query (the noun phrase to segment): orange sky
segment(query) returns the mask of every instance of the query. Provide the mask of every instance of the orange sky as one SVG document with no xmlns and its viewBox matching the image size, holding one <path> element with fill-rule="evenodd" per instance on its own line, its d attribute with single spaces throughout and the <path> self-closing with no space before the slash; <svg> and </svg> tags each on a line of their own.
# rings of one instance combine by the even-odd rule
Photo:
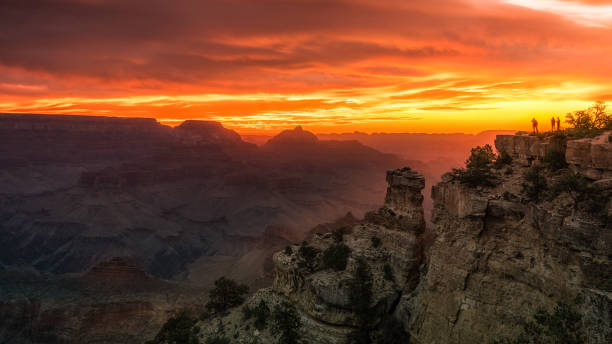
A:
<svg viewBox="0 0 612 344">
<path fill-rule="evenodd" d="M 528 129 L 533 115 L 545 126 L 552 116 L 588 107 L 594 100 L 612 100 L 612 0 L 437 0 L 419 1 L 397 0 L 188 0 L 184 1 L 62 0 L 4 0 L 0 5 L 0 112 L 53 113 L 153 117 L 172 125 L 186 119 L 214 119 L 242 133 L 270 133 L 298 125 L 316 132 L 476 132 L 489 129 Z"/>
</svg>

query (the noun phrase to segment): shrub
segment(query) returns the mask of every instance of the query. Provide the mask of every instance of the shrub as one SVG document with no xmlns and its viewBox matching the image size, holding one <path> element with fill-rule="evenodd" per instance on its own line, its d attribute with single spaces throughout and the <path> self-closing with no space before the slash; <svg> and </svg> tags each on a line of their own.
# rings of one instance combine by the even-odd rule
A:
<svg viewBox="0 0 612 344">
<path fill-rule="evenodd" d="M 494 163 L 494 168 L 497 169 L 501 169 L 503 166 L 511 164 L 513 160 L 511 156 L 505 150 L 501 150 L 498 155 Z"/>
<path fill-rule="evenodd" d="M 246 305 L 242 307 L 243 319 L 244 321 L 248 320 L 252 317 L 253 313 L 253 310 L 247 305 Z"/>
<path fill-rule="evenodd" d="M 383 269 L 384 275 L 384 279 L 390 281 L 394 281 L 393 271 L 390 265 L 388 264 L 384 264 Z"/>
<path fill-rule="evenodd" d="M 185 344 L 199 344 L 198 336 L 199 328 L 195 326 L 197 320 L 184 311 L 168 319 L 153 340 L 147 341 L 146 344 L 184 343 Z"/>
<path fill-rule="evenodd" d="M 548 343 L 579 344 L 584 343 L 584 334 L 581 325 L 581 315 L 574 311 L 568 304 L 562 303 L 558 303 L 552 314 L 543 309 L 538 310 L 533 317 L 535 321 L 530 321 L 524 324 L 523 332 L 517 338 L 513 339 L 506 338 L 493 341 L 493 343 L 500 344 L 512 344 L 516 343 L 525 344 Z"/>
<path fill-rule="evenodd" d="M 299 332 L 302 324 L 296 309 L 293 305 L 285 301 L 275 306 L 272 316 L 271 333 L 278 337 L 278 343 L 285 344 L 295 344 L 299 343 Z"/>
<path fill-rule="evenodd" d="M 526 182 L 522 184 L 522 192 L 528 197 L 532 199 L 536 202 L 539 202 L 541 196 L 548 188 L 546 178 L 542 174 L 544 167 L 541 165 L 533 165 L 530 169 L 525 172 L 523 176 Z"/>
<path fill-rule="evenodd" d="M 216 313 L 223 313 L 228 309 L 239 305 L 244 302 L 244 297 L 248 292 L 248 286 L 243 284 L 239 284 L 232 280 L 224 277 L 221 277 L 214 282 L 215 287 L 209 292 L 209 301 L 206 305 L 206 308 L 215 312 Z"/>
<path fill-rule="evenodd" d="M 284 254 L 289 256 L 293 254 L 293 250 L 291 246 L 286 246 L 284 252 Z"/>
<path fill-rule="evenodd" d="M 325 267 L 333 269 L 337 271 L 342 271 L 346 269 L 347 261 L 351 251 L 349 247 L 342 243 L 341 243 L 330 246 L 323 253 L 323 262 Z"/>
<path fill-rule="evenodd" d="M 379 247 L 381 242 L 380 238 L 379 238 L 375 236 L 371 237 L 371 239 L 372 247 L 377 248 Z"/>
<path fill-rule="evenodd" d="M 559 150 L 553 149 L 548 149 L 543 157 L 543 161 L 549 169 L 554 171 L 562 169 L 567 167 L 567 163 L 565 159 L 565 154 Z"/>
<path fill-rule="evenodd" d="M 599 212 L 607 202 L 607 201 L 603 193 L 598 188 L 590 186 L 588 181 L 584 176 L 579 173 L 570 173 L 561 177 L 552 187 L 553 194 L 557 196 L 562 193 L 567 193 L 573 200 L 574 209 L 577 210 L 581 205 L 584 206 L 585 210 L 593 212 Z"/>
<path fill-rule="evenodd" d="M 205 344 L 229 344 L 231 343 L 230 339 L 224 336 L 216 335 L 217 336 L 210 337 L 206 339 Z M 177 344 L 181 343 L 179 342 L 175 343 Z"/>
<path fill-rule="evenodd" d="M 270 315 L 270 310 L 266 303 L 261 299 L 259 303 L 255 308 L 251 309 L 251 314 L 255 317 L 254 327 L 261 331 L 266 328 L 268 319 Z"/>
<path fill-rule="evenodd" d="M 343 236 L 345 232 L 345 228 L 343 226 L 342 228 L 332 231 L 332 237 L 334 241 L 334 242 L 338 243 L 343 241 Z"/>
<path fill-rule="evenodd" d="M 490 187 L 495 185 L 495 177 L 491 172 L 492 163 L 495 156 L 490 145 L 479 146 L 472 148 L 470 157 L 465 161 L 466 167 L 465 169 L 453 169 L 453 172 L 456 178 L 463 184 L 465 184 L 471 187 L 484 186 Z"/>
<path fill-rule="evenodd" d="M 376 341 L 376 344 L 405 344 L 410 343 L 410 338 L 409 334 L 405 331 L 401 323 L 392 317 L 389 317 L 382 322 L 381 329 L 380 333 Z"/>
<path fill-rule="evenodd" d="M 514 171 L 513 170 L 511 167 L 508 167 L 504 172 L 505 175 L 509 175 L 513 174 Z"/>
<path fill-rule="evenodd" d="M 352 279 L 349 283 L 349 299 L 354 308 L 357 322 L 357 329 L 353 330 L 347 337 L 348 344 L 362 344 L 371 343 L 370 329 L 374 318 L 374 314 L 370 306 L 372 298 L 372 277 L 368 266 L 364 259 L 362 258 L 357 260 L 357 266 Z"/>
<path fill-rule="evenodd" d="M 299 249 L 298 253 L 301 259 L 298 263 L 298 267 L 307 269 L 312 272 L 316 266 L 316 260 L 320 251 L 319 249 L 310 246 L 305 242 L 307 244 L 302 244 Z"/>
</svg>

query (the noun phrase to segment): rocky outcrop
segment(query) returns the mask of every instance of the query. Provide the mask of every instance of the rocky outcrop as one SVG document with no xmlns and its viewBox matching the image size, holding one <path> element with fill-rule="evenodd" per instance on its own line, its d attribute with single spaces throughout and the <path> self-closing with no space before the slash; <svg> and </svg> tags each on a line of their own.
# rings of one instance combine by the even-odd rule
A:
<svg viewBox="0 0 612 344">
<path fill-rule="evenodd" d="M 369 213 L 365 221 L 354 223 L 352 228 L 348 229 L 343 226 L 332 226 L 331 229 L 344 230 L 342 240 L 328 232 L 323 234 L 315 230 L 307 243 L 290 245 L 285 251 L 274 253 L 273 260 L 275 268 L 272 288 L 259 291 L 246 302 L 249 307 L 256 307 L 262 299 L 270 308 L 282 301 L 288 301 L 297 307 L 303 325 L 302 336 L 306 343 L 340 344 L 346 342 L 346 335 L 357 326 L 357 309 L 351 297 L 351 286 L 359 260 L 366 263 L 372 278 L 372 295 L 370 306 L 376 320 L 375 325 L 387 315 L 395 312 L 400 299 L 414 291 L 419 281 L 419 269 L 423 261 L 422 242 L 422 233 L 424 229 L 422 198 L 421 190 L 424 186 L 423 176 L 407 168 L 387 172 L 388 185 L 385 205 L 376 212 Z M 248 338 L 259 337 L 265 342 L 272 342 L 269 332 L 255 331 L 241 318 L 240 311 L 236 310 L 221 319 L 226 328 L 234 328 L 233 332 L 227 332 L 223 335 L 232 335 L 238 343 L 249 342 Z M 339 245 L 346 245 L 350 251 L 345 269 L 338 271 L 326 266 L 322 258 L 326 250 Z M 203 338 L 219 331 L 214 322 L 202 323 Z M 318 252 L 309 266 L 302 264 L 305 260 L 300 251 L 306 249 Z"/>
<path fill-rule="evenodd" d="M 560 152 L 572 169 L 581 173 L 591 179 L 595 180 L 612 177 L 612 144 L 609 138 L 612 132 L 607 131 L 594 138 L 573 139 L 565 137 L 560 134 L 542 138 L 536 136 L 522 135 L 498 135 L 495 141 L 495 145 L 498 151 L 504 151 L 511 155 L 516 162 L 524 166 L 528 166 L 534 161 L 542 161 L 545 157 L 547 152 L 554 151 Z"/>
<path fill-rule="evenodd" d="M 520 196 L 520 184 L 524 182 L 525 161 L 541 159 L 546 146 L 533 136 L 499 137 L 496 141 L 497 149 L 504 149 L 517 160 L 510 167 L 511 174 L 498 174 L 498 185 L 493 188 L 469 188 L 449 178 L 434 187 L 432 191 L 435 207 L 432 218 L 437 236 L 428 252 L 427 265 L 416 291 L 401 300 L 398 311 L 416 343 L 487 343 L 494 339 L 517 336 L 525 319 L 531 319 L 536 310 L 542 308 L 550 310 L 559 302 L 569 303 L 580 312 L 587 343 L 606 343 L 612 341 L 612 292 L 611 286 L 612 266 L 609 255 L 612 250 L 612 234 L 608 223 L 600 214 L 573 210 L 570 197 L 564 193 L 551 200 L 537 203 Z M 600 180 L 596 184 L 610 198 L 606 180 Z M 547 176 L 549 186 L 556 176 Z M 567 146 L 569 152 L 573 149 L 569 141 Z"/>
<path fill-rule="evenodd" d="M 425 228 L 425 223 L 423 205 L 423 196 L 421 191 L 425 186 L 425 181 L 423 176 L 417 172 L 407 167 L 387 172 L 386 178 L 388 185 L 384 205 L 378 211 L 367 213 L 365 217 L 368 222 L 379 225 L 389 229 L 393 229 L 418 233 L 422 233 Z"/>
<path fill-rule="evenodd" d="M 514 160 L 522 165 L 526 166 L 530 165 L 532 161 L 542 160 L 548 151 L 557 151 L 565 153 L 565 149 L 566 141 L 564 137 L 558 136 L 554 136 L 543 138 L 527 135 L 497 135 L 494 142 L 496 149 L 500 152 L 504 151 L 514 158 Z"/>
<path fill-rule="evenodd" d="M 373 296 L 371 305 L 376 313 L 381 315 L 393 312 L 402 294 L 410 292 L 417 284 L 419 267 L 422 261 L 420 234 L 424 229 L 423 211 L 421 190 L 424 186 L 424 178 L 416 172 L 406 168 L 387 172 L 388 187 L 385 204 L 378 212 L 368 214 L 366 222 L 353 227 L 349 235 L 344 236 L 343 244 L 349 247 L 351 251 L 346 270 L 339 272 L 325 267 L 319 260 L 313 270 L 300 267 L 300 245 L 293 245 L 290 254 L 281 251 L 273 256 L 276 267 L 273 289 L 294 303 L 307 315 L 316 321 L 335 326 L 355 326 L 356 317 L 355 310 L 350 298 L 350 284 L 359 257 L 367 262 L 373 277 Z M 316 233 L 309 245 L 322 252 L 335 244 L 330 233 L 322 235 Z M 384 276 L 385 264 L 392 275 L 392 279 Z"/>
<path fill-rule="evenodd" d="M 588 177 L 593 179 L 612 178 L 612 144 L 609 139 L 611 132 L 607 132 L 595 138 L 589 138 L 577 140 L 572 140 L 567 142 L 566 160 L 573 168 L 581 172 Z"/>
</svg>

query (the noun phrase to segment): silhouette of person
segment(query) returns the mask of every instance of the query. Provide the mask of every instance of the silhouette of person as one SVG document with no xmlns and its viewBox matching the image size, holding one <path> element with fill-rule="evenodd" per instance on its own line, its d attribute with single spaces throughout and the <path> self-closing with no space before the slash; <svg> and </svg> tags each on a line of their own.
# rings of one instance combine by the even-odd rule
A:
<svg viewBox="0 0 612 344">
<path fill-rule="evenodd" d="M 556 122 L 557 127 L 557 131 L 558 131 L 562 130 L 560 128 L 560 124 L 561 122 L 559 117 L 557 117 Z"/>
<path fill-rule="evenodd" d="M 532 124 L 533 132 L 537 134 L 538 132 L 538 123 L 536 119 L 535 118 L 535 117 L 531 120 Z"/>
<path fill-rule="evenodd" d="M 555 130 L 555 126 L 556 122 L 554 116 L 551 119 L 551 132 Z"/>
</svg>

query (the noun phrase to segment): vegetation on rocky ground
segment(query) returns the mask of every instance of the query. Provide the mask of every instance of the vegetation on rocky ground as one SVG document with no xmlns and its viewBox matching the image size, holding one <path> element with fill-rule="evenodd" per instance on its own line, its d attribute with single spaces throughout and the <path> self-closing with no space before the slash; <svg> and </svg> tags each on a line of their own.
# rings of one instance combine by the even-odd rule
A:
<svg viewBox="0 0 612 344">
<path fill-rule="evenodd" d="M 390 281 L 394 281 L 393 271 L 390 265 L 385 263 L 383 267 L 384 279 Z"/>
<path fill-rule="evenodd" d="M 502 168 L 507 165 L 511 164 L 513 160 L 509 153 L 505 150 L 501 150 L 498 154 L 494 162 L 493 163 L 493 167 L 498 170 Z"/>
<path fill-rule="evenodd" d="M 205 344 L 229 344 L 231 343 L 230 339 L 224 336 L 218 335 L 220 336 L 214 336 L 210 337 L 205 340 Z M 180 343 L 175 343 L 178 344 L 182 344 Z"/>
<path fill-rule="evenodd" d="M 357 259 L 357 266 L 349 286 L 349 298 L 356 316 L 357 328 L 352 331 L 347 337 L 347 344 L 367 344 L 372 342 L 370 333 L 373 321 L 375 317 L 373 311 L 370 306 L 372 299 L 372 276 L 368 266 L 363 258 Z"/>
<path fill-rule="evenodd" d="M 298 267 L 306 269 L 310 271 L 314 270 L 317 264 L 317 260 L 320 250 L 314 247 L 309 246 L 307 242 L 303 242 L 298 251 L 299 256 L 300 260 L 298 262 Z"/>
<path fill-rule="evenodd" d="M 410 344 L 410 338 L 409 334 L 405 331 L 401 323 L 392 317 L 388 317 L 382 321 L 382 322 L 380 331 L 375 335 L 376 338 L 374 342 L 377 344 Z"/>
<path fill-rule="evenodd" d="M 246 285 L 238 283 L 225 277 L 221 277 L 214 282 L 215 287 L 209 292 L 209 302 L 205 305 L 208 310 L 218 314 L 222 314 L 230 308 L 241 305 L 245 300 L 244 296 L 248 293 L 249 289 Z"/>
<path fill-rule="evenodd" d="M 466 168 L 457 169 L 453 169 L 453 176 L 462 183 L 472 187 L 482 186 L 491 187 L 495 185 L 496 176 L 491 171 L 496 156 L 493 151 L 491 146 L 487 144 L 483 146 L 479 146 L 472 148 L 471 153 L 465 163 Z"/>
<path fill-rule="evenodd" d="M 375 236 L 371 237 L 371 243 L 373 248 L 378 248 L 381 242 L 381 239 Z"/>
<path fill-rule="evenodd" d="M 334 241 L 334 242 L 338 243 L 343 241 L 343 235 L 344 235 L 346 231 L 346 227 L 342 227 L 338 229 L 333 231 L 332 233 L 332 237 Z"/>
<path fill-rule="evenodd" d="M 153 340 L 147 341 L 146 344 L 199 344 L 198 334 L 200 330 L 199 327 L 195 326 L 198 320 L 186 312 L 181 312 L 167 320 Z"/>
<path fill-rule="evenodd" d="M 542 197 L 544 192 L 548 189 L 548 184 L 546 178 L 543 173 L 545 169 L 544 165 L 538 164 L 530 167 L 523 175 L 524 182 L 522 184 L 522 193 L 526 196 L 531 199 L 535 202 L 539 202 Z"/>
<path fill-rule="evenodd" d="M 255 318 L 254 324 L 255 328 L 261 331 L 265 329 L 267 325 L 267 321 L 270 316 L 270 310 L 264 300 L 260 300 L 260 302 L 255 308 L 250 308 L 247 304 L 242 308 L 244 320 L 248 320 L 251 318 Z"/>
<path fill-rule="evenodd" d="M 574 310 L 571 306 L 565 303 L 558 303 L 553 312 L 551 313 L 544 309 L 539 309 L 533 316 L 533 320 L 525 322 L 522 332 L 515 338 L 505 338 L 494 340 L 492 344 L 580 344 L 584 343 L 584 334 L 581 325 L 581 315 Z"/>
<path fill-rule="evenodd" d="M 295 307 L 291 304 L 285 301 L 275 306 L 271 316 L 272 321 L 270 330 L 273 335 L 277 337 L 277 344 L 297 344 L 301 342 L 300 337 L 301 321 L 298 313 Z"/>
<path fill-rule="evenodd" d="M 323 263 L 325 267 L 338 271 L 342 271 L 346 269 L 347 263 L 348 258 L 351 252 L 350 248 L 346 245 L 342 243 L 338 243 L 332 245 L 326 249 L 323 253 Z"/>
<path fill-rule="evenodd" d="M 600 212 L 608 201 L 606 195 L 598 188 L 591 185 L 589 180 L 580 173 L 567 172 L 550 188 L 554 197 L 564 193 L 568 195 L 573 201 L 574 210 L 583 210 L 595 214 Z"/>
<path fill-rule="evenodd" d="M 567 167 L 567 163 L 565 159 L 565 153 L 559 150 L 555 149 L 550 149 L 545 152 L 543 160 L 545 167 L 552 171 L 557 171 Z"/>
</svg>

